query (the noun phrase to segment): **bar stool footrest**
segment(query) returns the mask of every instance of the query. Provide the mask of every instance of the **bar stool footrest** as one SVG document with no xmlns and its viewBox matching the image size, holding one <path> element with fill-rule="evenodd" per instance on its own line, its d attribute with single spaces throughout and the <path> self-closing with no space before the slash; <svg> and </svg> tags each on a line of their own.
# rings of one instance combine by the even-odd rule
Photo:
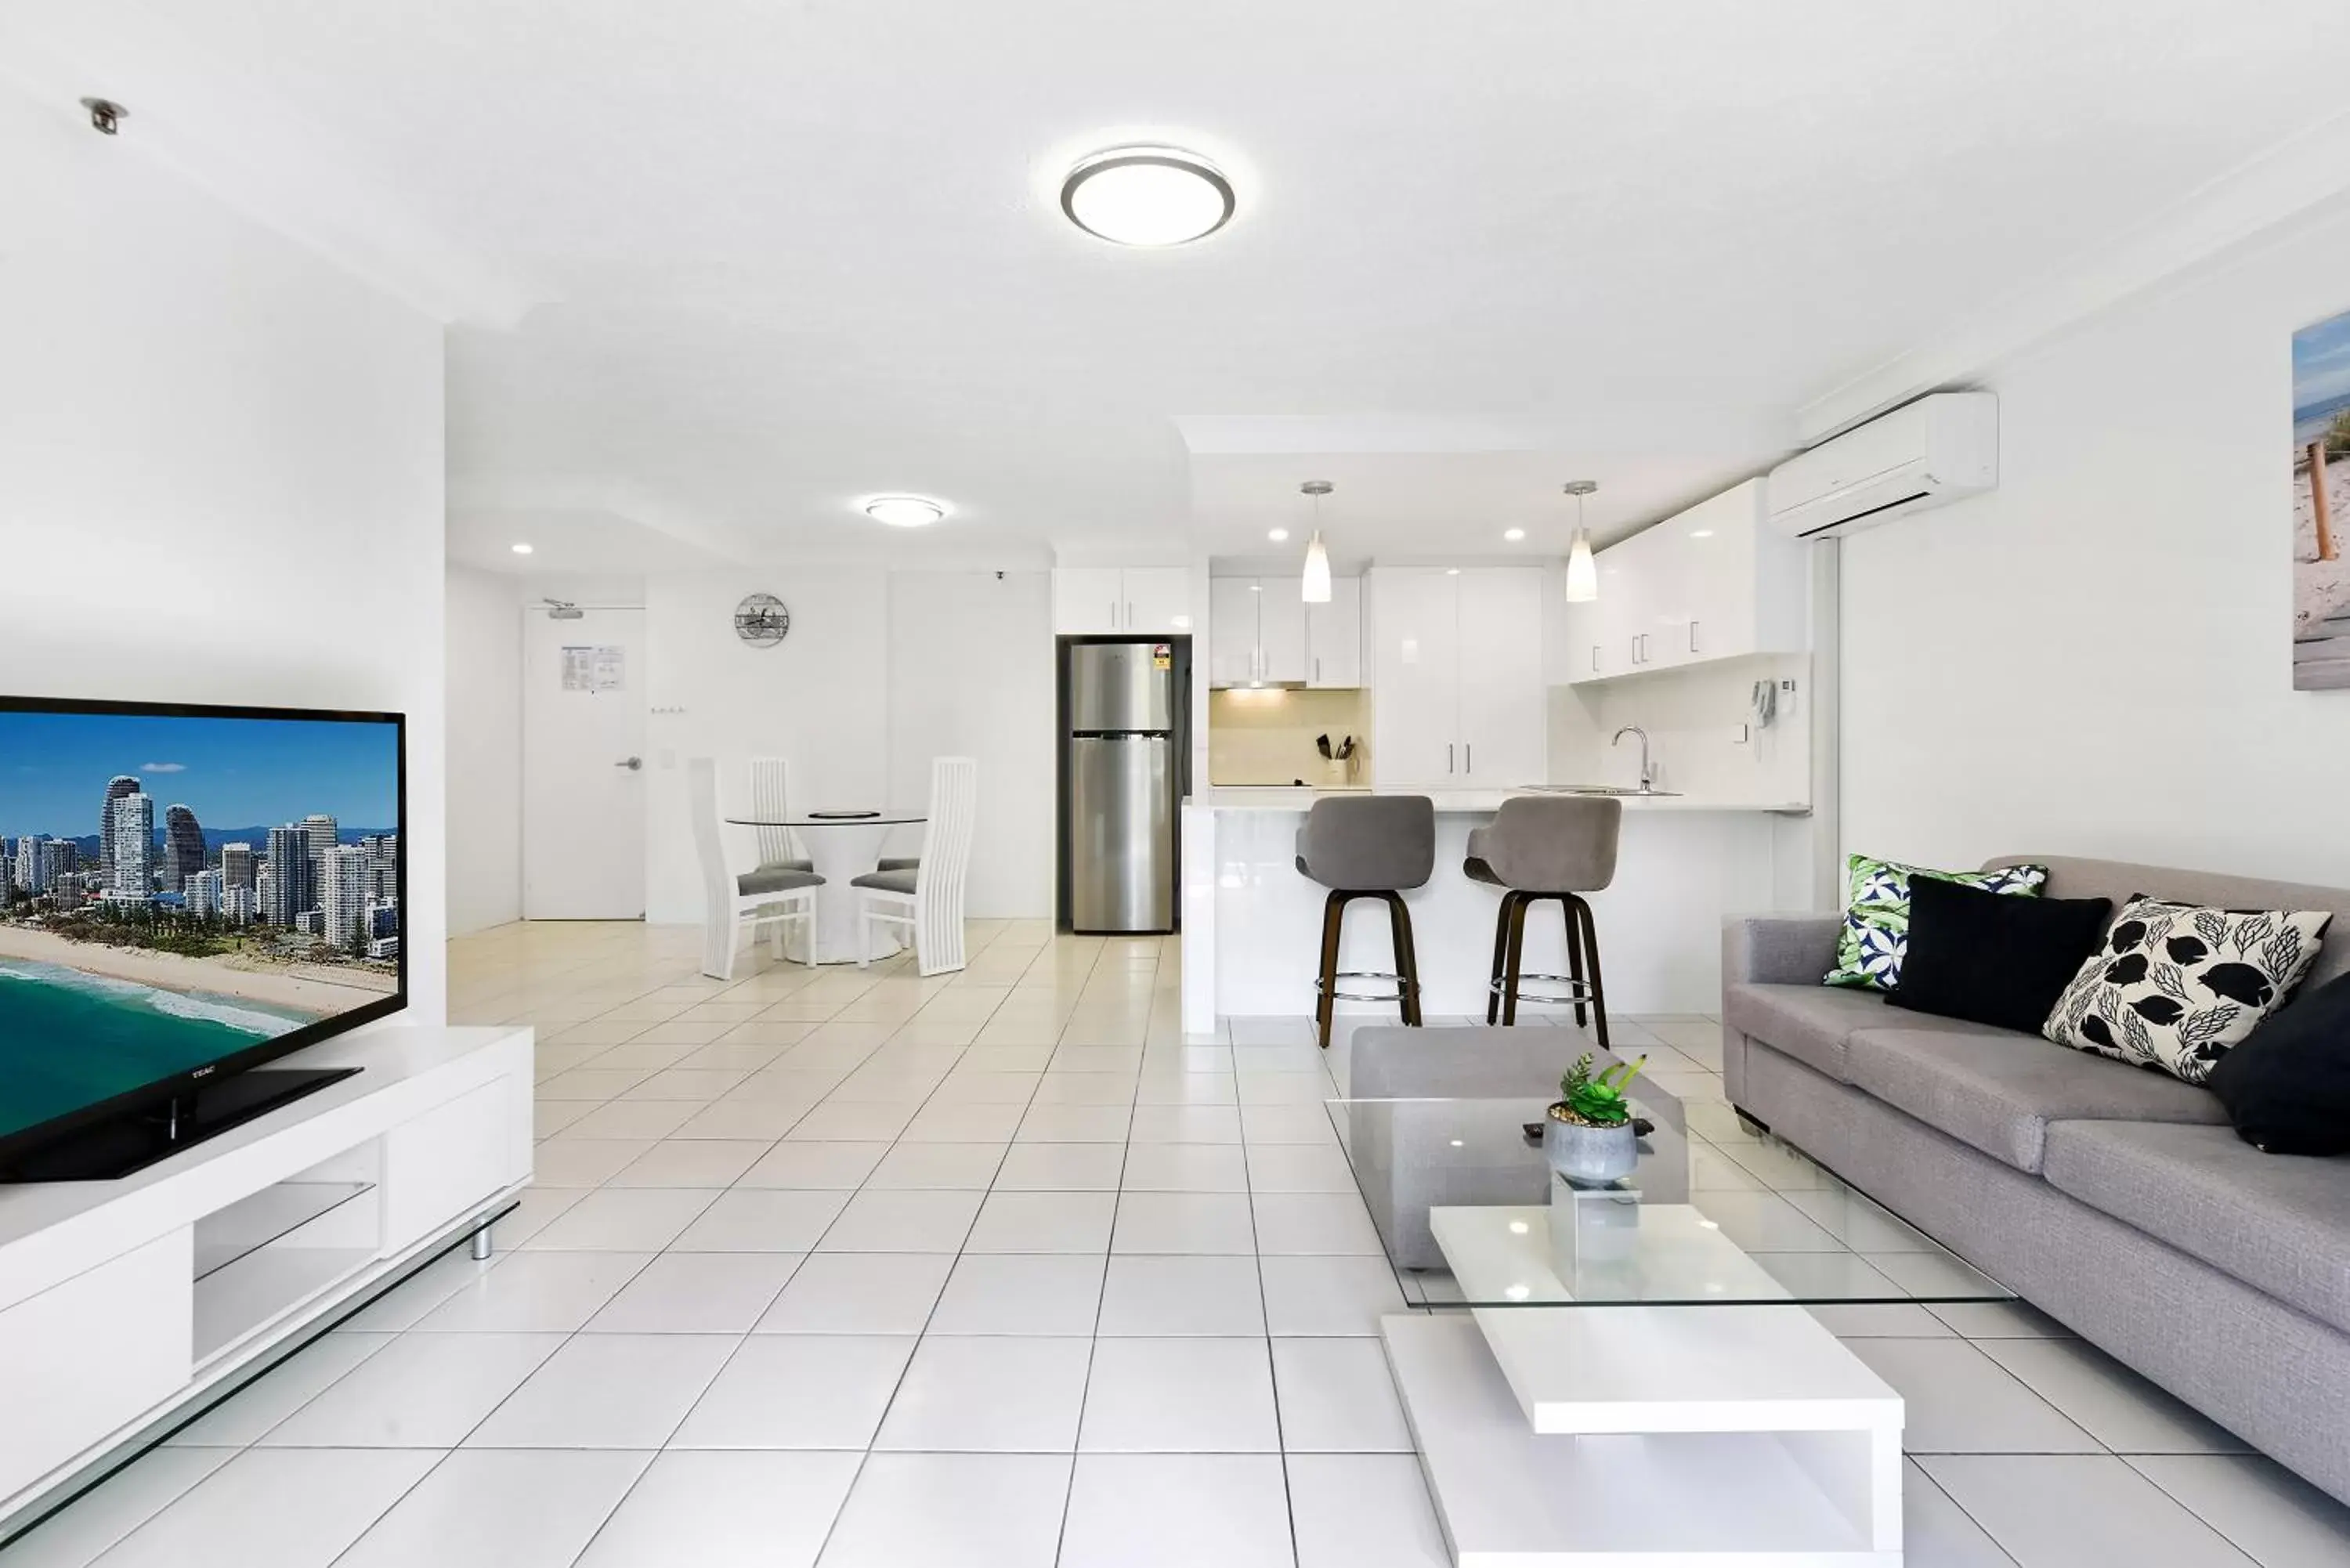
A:
<svg viewBox="0 0 2350 1568">
<path fill-rule="evenodd" d="M 1334 979 L 1395 981 L 1396 989 L 1388 993 L 1366 993 L 1335 989 L 1327 992 L 1333 999 L 1371 1002 L 1401 1003 L 1417 992 L 1417 983 L 1400 974 L 1389 971 L 1339 971 L 1335 972 Z M 1317 976 L 1314 992 L 1318 998 L 1324 994 L 1324 982 Z"/>
</svg>

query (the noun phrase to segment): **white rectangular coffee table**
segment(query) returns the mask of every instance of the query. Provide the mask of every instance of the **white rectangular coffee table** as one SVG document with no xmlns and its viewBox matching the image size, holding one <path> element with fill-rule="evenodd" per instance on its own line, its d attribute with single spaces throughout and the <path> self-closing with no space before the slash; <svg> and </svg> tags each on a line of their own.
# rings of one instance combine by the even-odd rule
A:
<svg viewBox="0 0 2350 1568">
<path fill-rule="evenodd" d="M 1399 1268 L 1399 1277 L 1430 1309 L 1381 1319 L 1382 1340 L 1443 1531 L 1459 1568 L 1898 1568 L 1901 1562 L 1902 1399 L 1805 1309 L 1815 1303 L 2012 1299 L 2011 1294 L 1846 1187 L 1774 1147 L 1738 1164 L 1739 1141 L 1692 1135 L 1662 1109 L 1633 1183 L 1596 1197 L 1560 1187 L 1560 1202 L 1416 1202 L 1417 1193 L 1544 1193 L 1552 1179 L 1521 1128 L 1542 1118 L 1540 1101 L 1340 1101 L 1330 1108 L 1395 1258 L 1441 1255 L 1444 1270 Z M 1804 1186 L 1775 1193 L 1764 1173 Z"/>
</svg>

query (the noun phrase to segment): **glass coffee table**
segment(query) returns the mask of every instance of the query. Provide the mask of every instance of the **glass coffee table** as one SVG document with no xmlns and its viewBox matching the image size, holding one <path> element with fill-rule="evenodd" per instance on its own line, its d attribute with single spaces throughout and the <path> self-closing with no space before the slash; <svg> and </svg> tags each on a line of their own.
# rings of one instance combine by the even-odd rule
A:
<svg viewBox="0 0 2350 1568">
<path fill-rule="evenodd" d="M 1684 1106 L 1668 1093 L 1636 1084 L 1635 1110 L 1648 1126 L 1633 1174 L 1606 1188 L 1576 1188 L 1553 1175 L 1540 1143 L 1548 1098 L 1335 1100 L 1326 1108 L 1412 1312 L 1381 1319 L 1381 1337 L 1446 1537 L 1458 1564 L 1804 1563 L 1892 1567 L 1901 1563 L 1901 1397 L 1832 1334 L 1814 1309 L 1925 1310 L 1930 1304 L 2009 1301 L 2014 1294 L 1789 1147 L 1746 1134 L 1725 1106 Z"/>
</svg>

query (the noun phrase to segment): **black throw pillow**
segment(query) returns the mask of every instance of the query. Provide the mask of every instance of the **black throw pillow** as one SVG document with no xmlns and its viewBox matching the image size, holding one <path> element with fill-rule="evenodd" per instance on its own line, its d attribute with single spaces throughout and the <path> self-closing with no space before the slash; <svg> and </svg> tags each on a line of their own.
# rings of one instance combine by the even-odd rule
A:
<svg viewBox="0 0 2350 1568">
<path fill-rule="evenodd" d="M 2099 940 L 2113 908 L 2109 899 L 2018 898 L 1933 878 L 1913 878 L 1907 956 L 1888 1004 L 2036 1034 Z"/>
<path fill-rule="evenodd" d="M 2343 975 L 2301 997 L 2266 1020 L 2241 1044 L 2222 1055 L 2205 1082 L 2224 1105 L 2241 1138 L 2269 1153 L 2332 1156 L 2350 1153 L 2350 975 Z"/>
</svg>

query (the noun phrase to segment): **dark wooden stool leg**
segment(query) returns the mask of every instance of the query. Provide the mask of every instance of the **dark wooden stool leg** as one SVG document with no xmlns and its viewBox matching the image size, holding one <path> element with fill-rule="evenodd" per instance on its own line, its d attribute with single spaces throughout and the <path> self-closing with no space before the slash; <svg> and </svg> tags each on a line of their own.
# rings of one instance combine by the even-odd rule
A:
<svg viewBox="0 0 2350 1568">
<path fill-rule="evenodd" d="M 1502 1024 L 1513 1027 L 1515 1023 L 1521 981 L 1524 919 L 1530 899 L 1521 896 L 1513 898 L 1509 911 L 1503 992 L 1502 999 Z"/>
<path fill-rule="evenodd" d="M 1499 983 L 1503 977 L 1511 910 L 1518 897 L 1514 891 L 1503 890 L 1497 912 L 1495 939 L 1490 971 L 1486 1023 L 1490 1026 L 1497 1023 L 1501 999 Z"/>
<path fill-rule="evenodd" d="M 1336 967 L 1339 961 L 1340 940 L 1347 894 L 1334 890 L 1326 897 L 1320 956 L 1319 984 L 1315 1014 L 1319 1045 L 1326 1050 L 1329 1047 L 1333 1022 Z"/>
<path fill-rule="evenodd" d="M 1399 990 L 1402 1023 L 1408 1026 L 1417 1027 L 1423 1025 L 1415 949 L 1408 908 L 1399 893 L 1389 891 L 1383 895 L 1389 908 L 1393 944 L 1399 977 Z"/>
<path fill-rule="evenodd" d="M 1567 898 L 1561 898 L 1562 915 L 1565 930 L 1571 989 L 1575 996 L 1574 1015 L 1577 1027 L 1587 1026 L 1588 1022 L 1585 991 L 1586 972 L 1585 946 L 1581 922 L 1574 902 Z"/>
<path fill-rule="evenodd" d="M 1570 899 L 1573 912 L 1581 922 L 1589 971 L 1594 1020 L 1594 1032 L 1597 1042 L 1604 1049 L 1610 1046 L 1605 1000 L 1604 983 L 1595 919 L 1587 904 L 1579 898 Z"/>
</svg>

